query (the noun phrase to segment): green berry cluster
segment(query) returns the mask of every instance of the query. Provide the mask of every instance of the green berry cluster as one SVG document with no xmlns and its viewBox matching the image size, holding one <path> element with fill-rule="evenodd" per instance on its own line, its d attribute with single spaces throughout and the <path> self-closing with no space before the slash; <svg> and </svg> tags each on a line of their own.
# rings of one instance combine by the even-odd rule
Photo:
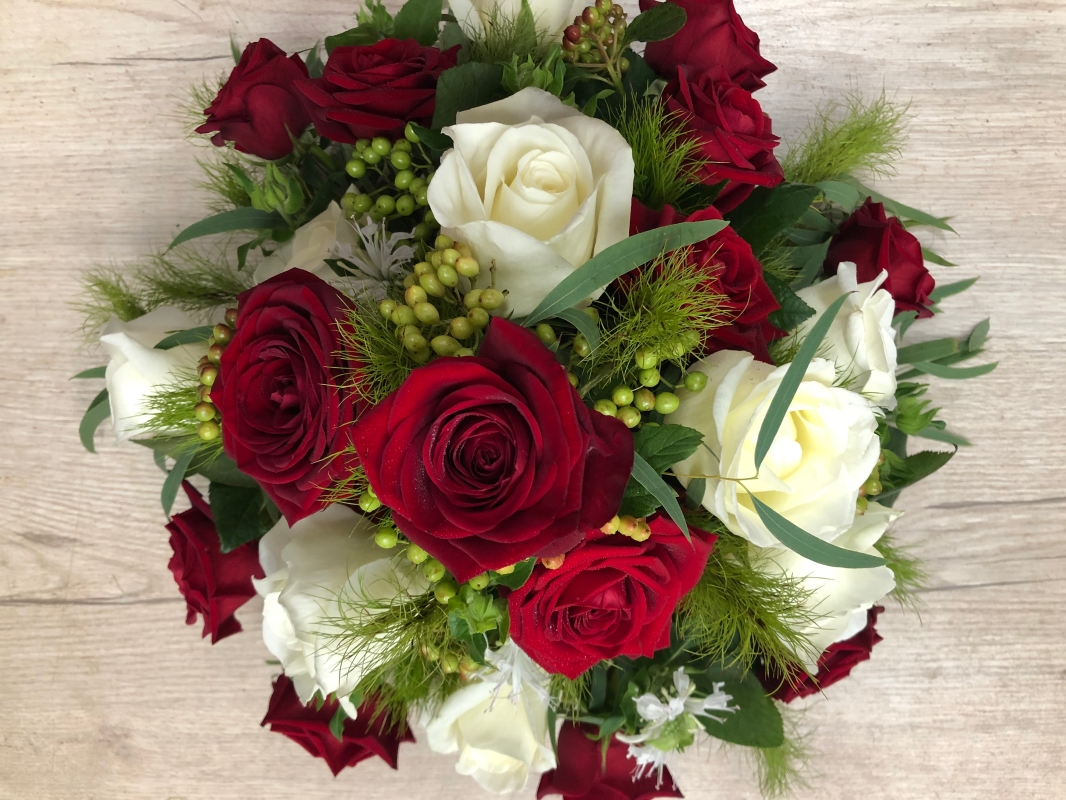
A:
<svg viewBox="0 0 1066 800">
<path fill-rule="evenodd" d="M 655 412 L 664 416 L 674 413 L 680 407 L 681 399 L 672 389 L 677 388 L 665 382 L 660 372 L 661 359 L 658 353 L 648 347 L 637 351 L 635 358 L 638 385 L 635 389 L 623 384 L 614 387 L 610 397 L 598 400 L 594 405 L 594 410 L 606 415 L 616 417 L 631 429 L 641 424 L 645 412 Z M 707 376 L 698 370 L 685 375 L 683 385 L 691 393 L 700 393 L 707 386 Z"/>
<path fill-rule="evenodd" d="M 219 413 L 210 396 L 211 389 L 217 378 L 222 355 L 227 345 L 232 339 L 237 316 L 237 309 L 232 308 L 225 310 L 225 323 L 215 324 L 209 342 L 208 354 L 201 358 L 198 367 L 199 385 L 197 389 L 198 401 L 193 409 L 193 414 L 199 422 L 197 432 L 201 440 L 208 442 L 218 439 L 221 434 L 221 428 L 219 422 Z"/>
<path fill-rule="evenodd" d="M 368 214 L 373 221 L 422 218 L 413 226 L 412 233 L 417 239 L 425 240 L 435 233 L 438 227 L 428 204 L 427 191 L 433 176 L 433 163 L 419 141 L 409 123 L 404 137 L 392 142 L 384 137 L 357 140 L 352 157 L 346 164 L 346 171 L 358 191 L 345 194 L 342 200 L 343 209 L 350 218 Z"/>
<path fill-rule="evenodd" d="M 562 56 L 567 62 L 593 69 L 606 69 L 610 75 L 612 82 L 616 82 L 629 68 L 629 61 L 621 55 L 625 47 L 625 36 L 627 25 L 626 14 L 623 8 L 609 0 L 596 0 L 595 4 L 584 8 L 571 25 L 564 29 L 562 45 Z"/>
<path fill-rule="evenodd" d="M 433 241 L 433 248 L 426 251 L 424 260 L 415 264 L 411 273 L 405 276 L 403 302 L 392 299 L 382 300 L 378 311 L 396 327 L 396 334 L 416 362 L 425 363 L 435 353 L 441 356 L 473 356 L 477 336 L 489 323 L 489 312 L 503 305 L 506 294 L 491 286 L 485 289 L 471 288 L 464 292 L 464 286 L 475 286 L 482 269 L 467 246 L 441 234 Z"/>
<path fill-rule="evenodd" d="M 877 496 L 883 492 L 883 486 L 880 479 L 880 468 L 885 462 L 885 457 L 883 453 L 879 457 L 878 461 L 867 480 L 860 488 L 857 504 L 857 513 L 864 514 L 867 509 L 870 497 Z"/>
</svg>

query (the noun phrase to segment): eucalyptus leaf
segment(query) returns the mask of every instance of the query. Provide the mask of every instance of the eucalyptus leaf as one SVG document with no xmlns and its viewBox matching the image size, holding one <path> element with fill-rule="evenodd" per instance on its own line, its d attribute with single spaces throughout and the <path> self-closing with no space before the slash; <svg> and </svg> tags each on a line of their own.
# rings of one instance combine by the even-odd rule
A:
<svg viewBox="0 0 1066 800">
<path fill-rule="evenodd" d="M 959 340 L 950 337 L 901 347 L 897 352 L 897 363 L 902 364 L 912 364 L 917 362 L 930 361 L 952 355 L 959 351 Z"/>
<path fill-rule="evenodd" d="M 268 212 L 249 207 L 243 207 L 221 213 L 196 222 L 184 229 L 169 245 L 168 250 L 195 238 L 240 230 L 289 230 L 289 224 L 276 212 Z"/>
<path fill-rule="evenodd" d="M 954 229 L 947 223 L 946 219 L 935 217 L 927 213 L 895 201 L 868 188 L 852 176 L 845 176 L 843 180 L 871 199 L 875 202 L 881 203 L 888 212 L 902 219 L 911 220 L 919 224 L 929 225 L 944 230 L 955 233 Z"/>
<path fill-rule="evenodd" d="M 105 389 L 98 393 L 90 404 L 79 425 L 79 437 L 85 449 L 92 453 L 96 453 L 94 441 L 94 436 L 97 429 L 102 422 L 110 417 L 110 407 L 108 391 Z"/>
<path fill-rule="evenodd" d="M 921 250 L 924 260 L 941 266 L 951 267 L 956 265 L 929 249 L 923 246 Z"/>
<path fill-rule="evenodd" d="M 980 350 L 986 341 L 990 328 L 990 319 L 986 318 L 976 325 L 970 334 L 966 342 L 966 349 L 971 352 Z"/>
<path fill-rule="evenodd" d="M 202 326 L 194 328 L 176 332 L 167 336 L 155 345 L 155 349 L 166 350 L 171 349 L 177 346 L 200 343 L 207 341 L 212 334 L 213 326 Z"/>
<path fill-rule="evenodd" d="M 885 565 L 885 560 L 879 557 L 842 548 L 818 538 L 795 525 L 758 499 L 754 494 L 748 494 L 759 517 L 770 532 L 783 545 L 797 554 L 813 562 L 833 567 L 849 569 L 870 568 Z"/>
<path fill-rule="evenodd" d="M 826 199 L 844 208 L 848 213 L 852 213 L 862 202 L 864 197 L 854 186 L 838 181 L 823 181 L 815 185 L 822 191 Z"/>
<path fill-rule="evenodd" d="M 934 303 L 938 303 L 948 297 L 962 292 L 970 288 L 978 281 L 978 276 L 947 284 L 938 285 L 929 293 L 929 297 Z"/>
<path fill-rule="evenodd" d="M 946 379 L 968 379 L 982 376 L 991 372 L 997 367 L 998 361 L 972 367 L 955 367 L 928 361 L 918 361 L 911 364 L 913 368 L 923 373 Z"/>
<path fill-rule="evenodd" d="M 101 379 L 106 377 L 106 365 L 85 370 L 71 377 L 71 379 Z"/>
<path fill-rule="evenodd" d="M 338 742 L 342 742 L 344 737 L 344 727 L 348 717 L 343 707 L 338 703 L 337 709 L 329 723 L 329 729 L 331 733 Z"/>
<path fill-rule="evenodd" d="M 596 322 L 581 310 L 572 308 L 562 310 L 556 313 L 556 317 L 565 321 L 574 326 L 585 338 L 593 352 L 599 346 L 600 338 L 600 329 Z"/>
<path fill-rule="evenodd" d="M 189 450 L 178 455 L 172 468 L 165 479 L 160 496 L 163 509 L 169 520 L 171 510 L 176 499 L 178 490 L 187 473 L 188 468 L 195 455 L 195 450 Z"/>
<path fill-rule="evenodd" d="M 678 527 L 687 540 L 691 540 L 687 522 L 681 509 L 674 492 L 663 480 L 660 474 L 654 469 L 638 454 L 634 452 L 634 461 L 632 477 L 647 489 L 654 497 Z"/>
<path fill-rule="evenodd" d="M 685 501 L 685 506 L 691 510 L 698 509 L 702 503 L 706 493 L 706 478 L 699 477 L 691 479 L 686 489 Z"/>
</svg>

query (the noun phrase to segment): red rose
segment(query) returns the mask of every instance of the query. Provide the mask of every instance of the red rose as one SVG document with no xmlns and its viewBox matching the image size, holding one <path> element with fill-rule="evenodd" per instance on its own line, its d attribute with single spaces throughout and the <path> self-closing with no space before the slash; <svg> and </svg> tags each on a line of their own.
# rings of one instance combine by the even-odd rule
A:
<svg viewBox="0 0 1066 800">
<path fill-rule="evenodd" d="M 780 140 L 772 133 L 771 122 L 751 93 L 729 80 L 721 66 L 700 72 L 689 66 L 679 66 L 663 92 L 662 101 L 670 111 L 676 113 L 686 135 L 700 143 L 695 155 L 707 161 L 699 178 L 708 186 L 726 181 L 713 204 L 723 213 L 732 210 L 749 196 L 754 186 L 774 187 L 784 179 L 783 170 L 772 152 Z"/>
<path fill-rule="evenodd" d="M 592 739 L 599 729 L 595 726 L 575 723 L 566 720 L 560 730 L 558 740 L 558 767 L 542 775 L 537 794 L 538 800 L 548 795 L 557 794 L 568 800 L 649 800 L 666 797 L 683 798 L 668 769 L 663 768 L 661 779 L 656 770 L 635 780 L 636 761 L 628 756 L 629 746 L 618 740 L 612 735 L 604 757 L 601 743 Z"/>
<path fill-rule="evenodd" d="M 841 225 L 839 233 L 832 238 L 823 268 L 830 275 L 835 275 L 840 262 L 845 261 L 856 263 L 857 279 L 860 283 L 873 281 L 883 269 L 888 271 L 888 277 L 882 288 L 889 292 L 896 301 L 896 313 L 908 310 L 917 311 L 919 317 L 930 317 L 934 314 L 929 307 L 933 303 L 929 296 L 935 287 L 935 281 L 925 266 L 920 242 L 894 217 L 887 217 L 883 205 L 869 198 Z"/>
<path fill-rule="evenodd" d="M 688 63 L 699 70 L 720 66 L 733 82 L 752 92 L 765 85 L 761 78 L 777 69 L 759 54 L 759 36 L 746 27 L 734 8 L 733 0 L 671 0 L 687 13 L 686 23 L 678 33 L 664 41 L 648 43 L 644 55 L 646 62 L 662 76 L 671 75 L 676 67 Z M 640 0 L 640 8 L 643 12 L 658 4 L 653 0 Z"/>
<path fill-rule="evenodd" d="M 386 39 L 370 46 L 340 46 L 330 54 L 321 79 L 301 81 L 299 88 L 304 96 L 304 104 L 312 118 L 317 132 L 335 141 L 353 144 L 360 138 L 370 138 L 381 135 L 394 138 L 402 133 L 408 120 L 428 127 L 434 114 L 437 80 L 442 72 L 456 65 L 458 46 L 443 52 L 433 47 L 423 47 L 413 40 Z"/>
<path fill-rule="evenodd" d="M 371 699 L 359 706 L 357 719 L 348 719 L 344 722 L 342 738 L 339 742 L 330 730 L 330 723 L 338 708 L 337 700 L 331 698 L 326 700 L 320 709 L 302 704 L 289 678 L 281 674 L 275 682 L 267 713 L 261 724 L 270 726 L 270 731 L 281 733 L 299 744 L 314 756 L 324 759 L 335 776 L 346 767 L 353 766 L 372 756 L 380 756 L 393 770 L 397 768 L 398 749 L 401 742 L 415 742 L 414 738 L 405 721 L 399 725 L 383 713 L 378 713 Z"/>
<path fill-rule="evenodd" d="M 195 130 L 200 134 L 213 133 L 212 141 L 217 147 L 232 141 L 238 151 L 272 160 L 281 158 L 291 153 L 293 148 L 292 137 L 299 137 L 311 122 L 295 83 L 308 77 L 307 67 L 298 55 L 288 56 L 268 39 L 262 39 L 247 46 L 236 66 L 212 103 L 204 112 L 209 119 Z"/>
<path fill-rule="evenodd" d="M 760 678 L 768 692 L 777 700 L 788 703 L 798 698 L 810 696 L 847 677 L 856 665 L 869 659 L 873 646 L 883 639 L 875 630 L 876 619 L 885 608 L 874 605 L 868 612 L 866 627 L 852 638 L 830 645 L 818 660 L 818 672 L 812 677 L 797 667 L 790 675 L 788 680 L 782 682 L 778 677 L 762 674 Z"/>
<path fill-rule="evenodd" d="M 730 323 L 709 331 L 704 341 L 701 356 L 724 349 L 742 349 L 752 354 L 760 361 L 771 363 L 767 344 L 785 334 L 769 322 L 768 315 L 780 307 L 764 278 L 762 266 L 754 256 L 750 246 L 730 226 L 713 236 L 692 246 L 688 263 L 697 264 L 707 277 L 701 289 L 727 297 L 722 305 L 723 315 Z M 712 206 L 684 218 L 671 206 L 666 206 L 660 211 L 653 211 L 634 198 L 632 206 L 630 235 L 677 223 L 722 219 L 721 215 Z M 625 287 L 626 281 L 620 280 L 618 285 Z"/>
<path fill-rule="evenodd" d="M 512 637 L 521 649 L 545 669 L 573 679 L 598 662 L 619 656 L 635 657 L 650 656 L 670 644 L 671 615 L 680 599 L 695 586 L 702 574 L 716 537 L 703 531 L 690 528 L 691 543 L 668 517 L 658 516 L 650 519 L 651 537 L 640 543 L 621 534 L 607 535 L 596 529 L 589 529 L 585 541 L 566 555 L 561 567 L 551 570 L 539 563 L 526 583 L 508 597 Z"/>
<path fill-rule="evenodd" d="M 174 516 L 166 526 L 170 534 L 170 545 L 174 553 L 168 565 L 187 604 L 187 624 L 193 624 L 199 613 L 204 621 L 203 637 L 211 634 L 213 644 L 226 637 L 241 631 L 242 627 L 233 614 L 256 593 L 251 579 L 264 577 L 255 543 L 244 544 L 228 553 L 222 553 L 219 539 L 208 504 L 191 484 L 184 481 L 182 485 L 193 507 Z"/>
<path fill-rule="evenodd" d="M 526 558 L 558 555 L 578 544 L 586 527 L 604 525 L 616 512 L 633 465 L 633 442 L 628 429 L 616 419 L 590 412 L 568 381 L 565 370 L 532 332 L 498 317 L 492 321 L 476 357 L 444 357 L 414 371 L 401 387 L 367 413 L 354 428 L 353 440 L 370 485 L 389 509 L 400 531 L 444 564 L 461 583 L 489 568 L 501 568 Z"/>
<path fill-rule="evenodd" d="M 242 471 L 257 480 L 291 524 L 322 508 L 320 497 L 341 465 L 333 457 L 345 448 L 347 427 L 363 403 L 341 397 L 338 371 L 344 366 L 337 324 L 349 304 L 345 296 L 319 278 L 303 270 L 291 269 L 243 293 L 238 299 L 238 314 L 234 336 L 224 352 L 212 397 L 222 414 L 224 449 Z"/>
</svg>

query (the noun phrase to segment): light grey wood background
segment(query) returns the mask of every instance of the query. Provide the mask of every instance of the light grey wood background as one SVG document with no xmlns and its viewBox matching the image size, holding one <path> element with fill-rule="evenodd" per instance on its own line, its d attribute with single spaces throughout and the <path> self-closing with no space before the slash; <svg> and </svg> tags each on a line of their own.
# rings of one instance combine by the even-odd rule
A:
<svg viewBox="0 0 1066 800">
<path fill-rule="evenodd" d="M 403 747 L 398 774 L 370 761 L 336 778 L 290 741 L 259 728 L 274 670 L 258 637 L 256 603 L 241 614 L 250 631 L 212 647 L 184 622 L 185 610 L 166 566 L 169 550 L 158 501 L 160 474 L 139 447 L 115 448 L 102 431 L 99 456 L 83 452 L 75 428 L 96 387 L 67 377 L 102 360 L 80 344 L 75 302 L 81 273 L 94 263 L 123 262 L 159 246 L 203 213 L 194 158 L 173 110 L 189 83 L 231 67 L 228 41 L 269 37 L 291 51 L 350 26 L 353 0 L 3 0 L 0 4 L 0 327 L 4 364 L 0 404 L 0 798 L 450 798 L 480 797 L 477 787 L 423 745 Z M 1066 434 L 1062 414 L 1066 339 L 1066 205 L 1062 200 L 1066 153 L 1066 5 L 1028 0 L 740 0 L 740 10 L 779 69 L 759 98 L 785 139 L 799 131 L 813 106 L 857 90 L 913 101 L 912 137 L 888 194 L 955 219 L 959 235 L 928 239 L 960 267 L 936 270 L 945 281 L 980 274 L 980 283 L 919 334 L 960 333 L 990 313 L 996 372 L 977 381 L 934 385 L 950 426 L 976 441 L 937 476 L 903 497 L 902 537 L 925 557 L 933 577 L 921 618 L 892 607 L 880 627 L 886 640 L 852 678 L 812 704 L 804 718 L 818 755 L 804 798 L 1066 798 L 1066 624 Z M 737 758 L 705 748 L 684 758 L 678 775 L 689 798 L 754 798 L 758 795 Z"/>
</svg>

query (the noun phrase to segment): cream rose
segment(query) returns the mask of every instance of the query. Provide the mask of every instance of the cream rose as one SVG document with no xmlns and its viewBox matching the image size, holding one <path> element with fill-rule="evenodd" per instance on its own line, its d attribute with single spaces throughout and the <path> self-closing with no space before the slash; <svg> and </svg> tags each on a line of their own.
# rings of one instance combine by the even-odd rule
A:
<svg viewBox="0 0 1066 800">
<path fill-rule="evenodd" d="M 318 690 L 325 696 L 334 692 L 350 717 L 357 713 L 348 698 L 363 675 L 365 659 L 341 652 L 332 636 L 340 631 L 334 622 L 341 614 L 340 598 L 353 605 L 364 599 L 388 601 L 404 591 L 417 595 L 428 588 L 420 573 L 406 561 L 396 567 L 374 542 L 375 526 L 350 508 L 335 504 L 289 527 L 283 518 L 259 541 L 260 559 L 266 578 L 254 581 L 258 593 L 264 598 L 263 635 L 266 646 L 281 663 L 286 675 L 291 679 L 302 702 L 308 703 Z M 352 613 L 352 608 L 346 604 L 345 612 Z"/>
<path fill-rule="evenodd" d="M 801 587 L 809 593 L 803 605 L 813 618 L 797 629 L 810 643 L 810 650 L 796 654 L 807 671 L 813 675 L 817 670 L 817 659 L 833 643 L 852 637 L 862 630 L 867 621 L 867 609 L 895 588 L 893 572 L 886 566 L 863 569 L 845 569 L 830 567 L 810 561 L 785 548 L 758 548 L 752 545 L 753 561 L 766 572 L 786 575 L 799 579 Z M 850 529 L 834 539 L 833 544 L 843 548 L 872 555 L 881 555 L 874 546 L 901 513 L 871 502 L 863 515 L 856 516 Z"/>
<path fill-rule="evenodd" d="M 431 210 L 447 235 L 468 245 L 485 270 L 495 261 L 498 287 L 509 291 L 508 302 L 498 313 L 528 314 L 559 282 L 594 255 L 628 236 L 634 169 L 631 148 L 613 127 L 568 107 L 550 93 L 534 88 L 527 88 L 504 100 L 457 114 L 457 124 L 444 129 L 455 145 L 446 153 L 427 193 Z"/>
<path fill-rule="evenodd" d="M 298 268 L 312 273 L 329 282 L 334 282 L 337 277 L 324 259 L 351 258 L 353 253 L 361 248 L 361 240 L 355 228 L 345 217 L 339 205 L 332 201 L 323 212 L 297 230 L 291 240 L 280 245 L 277 250 L 260 262 L 254 272 L 253 278 L 257 284 L 288 270 Z"/>
<path fill-rule="evenodd" d="M 451 695 L 431 718 L 423 720 L 430 748 L 442 754 L 459 753 L 456 772 L 474 778 L 482 788 L 495 793 L 518 791 L 525 788 L 531 775 L 553 769 L 556 761 L 548 740 L 547 715 L 549 696 L 545 688 L 549 676 L 509 641 L 495 654 L 487 654 L 498 670 L 480 677 Z"/>
<path fill-rule="evenodd" d="M 199 359 L 207 353 L 207 344 L 182 345 L 165 350 L 155 349 L 155 345 L 171 333 L 195 327 L 199 324 L 183 311 L 172 307 L 160 307 L 127 323 L 113 317 L 102 329 L 100 342 L 110 357 L 105 376 L 115 434 L 118 441 L 124 441 L 144 432 L 144 425 L 149 419 L 145 406 L 147 398 L 154 393 L 179 381 L 186 373 L 194 378 Z"/>
<path fill-rule="evenodd" d="M 492 22 L 505 23 L 516 20 L 522 9 L 522 0 L 449 0 L 448 4 L 453 14 L 467 33 L 475 37 L 483 36 L 487 25 Z M 546 39 L 556 40 L 560 37 L 564 28 L 573 22 L 574 17 L 579 14 L 587 3 L 583 0 L 527 0 L 535 22 L 537 30 Z"/>
<path fill-rule="evenodd" d="M 697 363 L 694 368 L 708 375 L 708 385 L 699 395 L 679 390 L 682 403 L 668 421 L 699 430 L 705 436 L 704 446 L 673 468 L 686 487 L 693 475 L 708 476 L 702 504 L 733 532 L 764 548 L 780 544 L 756 514 L 750 494 L 815 537 L 830 541 L 850 528 L 854 519 L 859 489 L 872 472 L 881 452 L 872 405 L 859 394 L 833 386 L 836 371 L 832 361 L 813 359 L 756 477 L 753 454 L 761 423 L 787 369 L 761 363 L 745 352 L 720 351 Z"/>
<path fill-rule="evenodd" d="M 834 362 L 848 387 L 862 394 L 877 405 L 890 409 L 895 407 L 897 352 L 892 322 L 896 302 L 887 291 L 880 288 L 887 278 L 887 271 L 882 271 L 873 281 L 859 284 L 856 277 L 856 264 L 849 262 L 840 262 L 836 276 L 799 291 L 798 295 L 817 313 L 800 326 L 794 335 L 802 339 L 827 308 L 843 294 L 849 295 L 819 348 L 819 353 Z"/>
</svg>

